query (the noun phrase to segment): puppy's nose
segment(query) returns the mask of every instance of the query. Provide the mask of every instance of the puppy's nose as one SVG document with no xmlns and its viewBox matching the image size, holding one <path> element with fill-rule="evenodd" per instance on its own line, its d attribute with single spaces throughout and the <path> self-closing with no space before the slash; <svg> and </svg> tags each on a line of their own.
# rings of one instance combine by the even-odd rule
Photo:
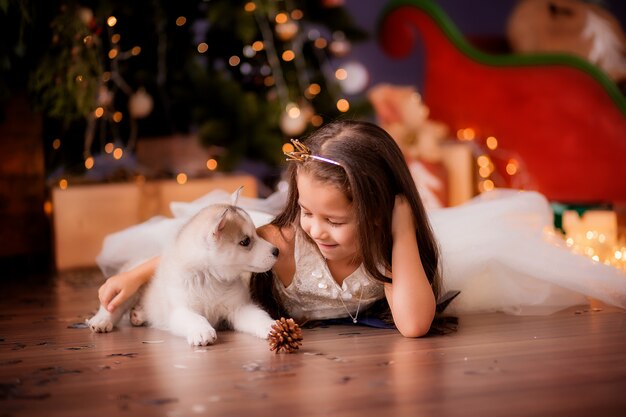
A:
<svg viewBox="0 0 626 417">
<path fill-rule="evenodd" d="M 275 247 L 274 247 L 271 252 L 274 257 L 278 257 L 279 253 L 279 249 Z"/>
</svg>

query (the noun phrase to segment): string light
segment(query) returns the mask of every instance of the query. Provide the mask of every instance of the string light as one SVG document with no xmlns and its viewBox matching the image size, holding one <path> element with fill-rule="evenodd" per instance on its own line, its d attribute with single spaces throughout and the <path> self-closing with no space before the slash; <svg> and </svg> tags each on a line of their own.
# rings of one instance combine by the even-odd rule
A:
<svg viewBox="0 0 626 417">
<path fill-rule="evenodd" d="M 93 168 L 94 166 L 94 158 L 91 156 L 90 156 L 86 158 L 84 162 L 85 168 L 88 169 L 88 170 Z"/>
<path fill-rule="evenodd" d="M 239 64 L 241 61 L 241 60 L 238 56 L 234 55 L 235 56 L 231 56 L 228 61 L 229 63 L 229 65 L 234 66 L 232 67 L 239 65 Z"/>
<path fill-rule="evenodd" d="M 115 148 L 113 152 L 113 155 L 114 159 L 118 160 L 122 158 L 123 156 L 123 150 L 120 148 Z"/>
<path fill-rule="evenodd" d="M 68 187 L 68 183 L 67 179 L 61 179 L 58 184 L 60 189 L 63 190 L 67 189 Z"/>
<path fill-rule="evenodd" d="M 284 143 L 282 147 L 282 152 L 285 153 L 293 152 L 294 150 L 294 146 L 290 143 Z"/>
<path fill-rule="evenodd" d="M 94 112 L 95 117 L 98 118 L 102 117 L 104 114 L 104 108 L 102 107 L 97 107 Z"/>
<path fill-rule="evenodd" d="M 497 149 L 498 145 L 498 140 L 494 136 L 490 136 L 486 139 L 486 143 L 487 147 L 491 150 L 493 150 Z"/>
<path fill-rule="evenodd" d="M 216 170 L 218 166 L 218 163 L 216 159 L 212 158 L 210 159 L 208 159 L 206 165 L 208 170 L 212 171 Z"/>
<path fill-rule="evenodd" d="M 113 27 L 115 26 L 117 22 L 117 18 L 114 16 L 110 16 L 107 20 L 107 24 L 109 27 Z"/>
<path fill-rule="evenodd" d="M 50 216 L 52 215 L 53 208 L 52 203 L 50 200 L 46 200 L 43 205 L 43 210 L 45 214 L 45 215 Z"/>
<path fill-rule="evenodd" d="M 256 10 L 256 5 L 253 1 L 246 3 L 244 6 L 244 10 L 247 12 L 252 12 Z"/>
<path fill-rule="evenodd" d="M 61 140 L 59 138 L 55 138 L 52 143 L 52 147 L 54 150 L 58 150 L 61 146 Z"/>
<path fill-rule="evenodd" d="M 197 51 L 202 54 L 207 52 L 208 50 L 208 44 L 203 42 L 197 45 Z"/>
<path fill-rule="evenodd" d="M 184 25 L 186 25 L 185 24 L 187 20 L 185 16 L 180 16 L 176 19 L 175 24 L 180 27 Z"/>
<path fill-rule="evenodd" d="M 287 50 L 282 53 L 282 58 L 285 62 L 289 62 L 292 61 L 295 57 L 295 53 L 291 50 Z"/>
<path fill-rule="evenodd" d="M 339 68 L 335 71 L 335 75 L 336 79 L 341 80 L 345 80 L 347 77 L 347 71 L 343 68 Z"/>
<path fill-rule="evenodd" d="M 350 106 L 348 100 L 344 99 L 339 99 L 337 102 L 337 109 L 341 112 L 346 112 L 349 110 Z"/>
<path fill-rule="evenodd" d="M 109 142 L 105 144 L 104 149 L 106 153 L 111 154 L 114 150 L 114 144 L 110 142 Z"/>
<path fill-rule="evenodd" d="M 176 175 L 176 180 L 178 184 L 182 185 L 186 183 L 188 178 L 187 179 L 187 175 L 184 173 L 180 173 Z"/>
<path fill-rule="evenodd" d="M 113 121 L 117 123 L 121 122 L 123 118 L 123 114 L 120 112 L 118 111 L 114 113 L 112 119 L 113 117 Z"/>
</svg>

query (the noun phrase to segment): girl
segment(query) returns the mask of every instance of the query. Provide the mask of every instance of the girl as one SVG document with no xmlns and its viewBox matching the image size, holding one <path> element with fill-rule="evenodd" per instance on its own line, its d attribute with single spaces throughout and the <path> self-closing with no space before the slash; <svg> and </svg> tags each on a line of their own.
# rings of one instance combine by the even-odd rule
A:
<svg viewBox="0 0 626 417">
<path fill-rule="evenodd" d="M 427 334 L 434 318 L 440 283 L 439 253 L 425 211 L 400 149 L 386 132 L 374 124 L 354 121 L 340 121 L 325 126 L 308 137 L 305 145 L 295 140 L 296 150 L 288 154 L 290 162 L 287 173 L 289 188 L 286 207 L 271 223 L 260 228 L 258 233 L 280 249 L 278 260 L 270 274 L 255 276 L 252 281 L 253 295 L 274 314 L 283 313 L 300 321 L 348 317 L 356 324 L 366 310 L 381 301 L 390 312 L 397 330 L 406 337 L 418 337 Z M 99 291 L 100 300 L 110 311 L 122 303 L 152 276 L 159 259 L 154 258 L 134 269 L 109 278 Z M 105 247 L 122 243 L 105 241 Z M 98 259 L 107 264 L 104 255 Z"/>
</svg>

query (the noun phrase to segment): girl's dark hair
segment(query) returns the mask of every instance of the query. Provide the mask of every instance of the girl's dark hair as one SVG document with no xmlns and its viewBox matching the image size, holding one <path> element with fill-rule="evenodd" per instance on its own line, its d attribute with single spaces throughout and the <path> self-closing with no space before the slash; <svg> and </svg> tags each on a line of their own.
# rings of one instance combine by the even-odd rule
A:
<svg viewBox="0 0 626 417">
<path fill-rule="evenodd" d="M 364 267 L 369 275 L 382 282 L 391 282 L 380 270 L 381 266 L 391 271 L 392 238 L 391 231 L 392 214 L 396 195 L 404 195 L 412 208 L 416 227 L 416 235 L 421 261 L 436 299 L 439 295 L 440 281 L 439 251 L 422 202 L 401 150 L 385 130 L 370 122 L 342 120 L 328 124 L 314 132 L 303 141 L 312 154 L 338 162 L 340 166 L 313 159 L 302 162 L 289 162 L 286 175 L 289 186 L 287 203 L 284 209 L 272 222 L 278 229 L 295 225 L 299 227 L 300 208 L 298 203 L 297 174 L 304 171 L 318 180 L 335 186 L 344 193 L 353 206 L 357 221 L 358 242 Z M 263 286 L 272 285 L 270 274 L 253 278 L 253 294 L 265 307 L 269 307 L 260 295 Z M 270 314 L 279 312 L 274 305 Z"/>
</svg>

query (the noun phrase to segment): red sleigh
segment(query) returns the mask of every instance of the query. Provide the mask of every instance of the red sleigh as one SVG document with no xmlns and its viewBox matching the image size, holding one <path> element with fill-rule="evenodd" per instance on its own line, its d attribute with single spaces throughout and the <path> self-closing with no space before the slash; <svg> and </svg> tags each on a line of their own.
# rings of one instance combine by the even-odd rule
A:
<svg viewBox="0 0 626 417">
<path fill-rule="evenodd" d="M 391 1 L 382 16 L 380 26 L 380 42 L 385 51 L 393 57 L 403 57 L 409 54 L 419 33 L 425 50 L 425 75 L 423 97 L 430 110 L 431 118 L 446 123 L 454 132 L 466 128 L 474 129 L 477 138 L 496 137 L 500 147 L 520 155 L 534 188 L 544 194 L 551 200 L 574 203 L 626 203 L 626 101 L 613 81 L 596 67 L 577 57 L 557 54 L 527 55 L 489 55 L 470 46 L 445 14 L 430 1 L 416 0 Z"/>
</svg>

